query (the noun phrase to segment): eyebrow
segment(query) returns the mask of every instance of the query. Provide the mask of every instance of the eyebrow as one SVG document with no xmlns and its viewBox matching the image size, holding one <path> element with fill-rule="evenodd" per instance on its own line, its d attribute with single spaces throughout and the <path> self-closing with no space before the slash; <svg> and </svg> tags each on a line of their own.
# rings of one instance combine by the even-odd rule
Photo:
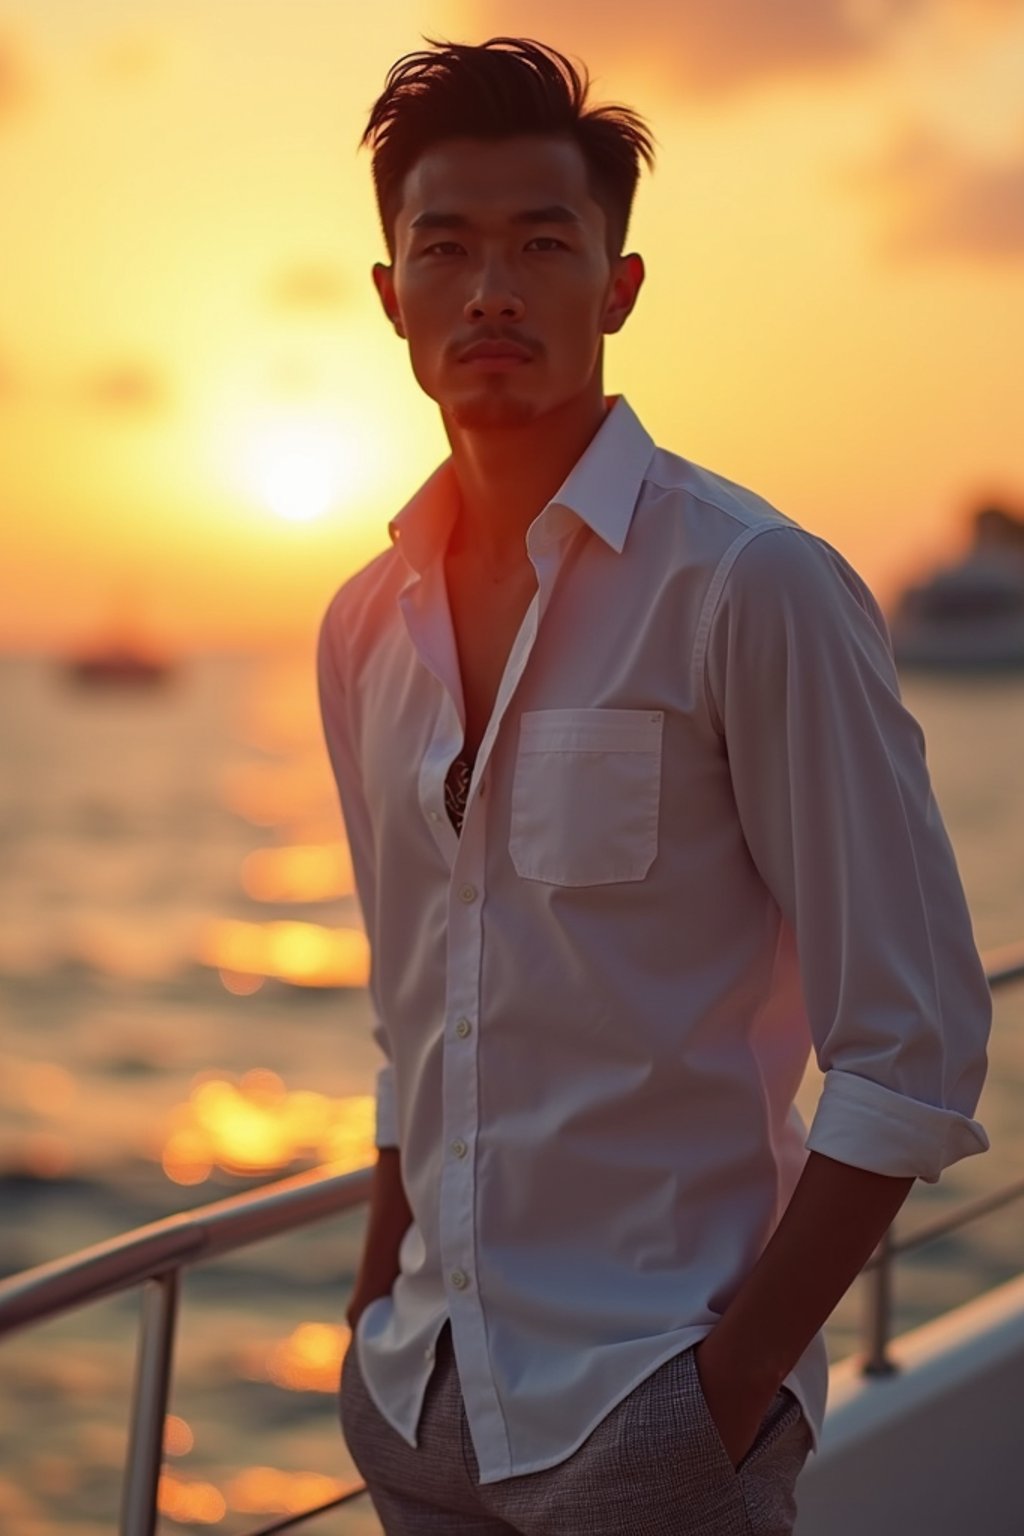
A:
<svg viewBox="0 0 1024 1536">
<path fill-rule="evenodd" d="M 566 206 L 561 204 L 553 204 L 542 208 L 523 210 L 511 215 L 509 222 L 515 225 L 563 224 L 582 225 L 582 218 Z M 413 219 L 409 226 L 410 230 L 425 229 L 451 229 L 472 227 L 472 221 L 463 215 L 452 212 L 426 210 Z"/>
</svg>

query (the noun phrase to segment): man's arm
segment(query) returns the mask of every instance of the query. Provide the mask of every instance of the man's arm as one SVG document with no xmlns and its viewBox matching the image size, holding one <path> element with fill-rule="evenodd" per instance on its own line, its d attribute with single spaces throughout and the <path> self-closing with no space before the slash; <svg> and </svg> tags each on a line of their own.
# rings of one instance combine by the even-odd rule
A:
<svg viewBox="0 0 1024 1536">
<path fill-rule="evenodd" d="M 721 735 L 744 839 L 755 866 L 795 938 L 806 1016 L 824 1085 L 806 1142 L 808 1160 L 779 1225 L 718 1324 L 699 1347 L 699 1374 L 731 1455 L 743 1457 L 775 1392 L 879 1242 L 916 1178 L 935 1183 L 946 1165 L 988 1148 L 985 1129 L 973 1119 L 985 1074 L 991 1002 L 952 848 L 931 790 L 922 731 L 903 703 L 884 617 L 859 575 L 826 542 L 794 526 L 753 529 L 734 556 L 707 617 L 703 678 L 709 712 Z"/>
<path fill-rule="evenodd" d="M 389 1293 L 399 1272 L 399 1247 L 412 1219 L 401 1176 L 399 1148 L 391 1146 L 379 1148 L 372 1184 L 368 1220 L 361 1262 L 346 1315 L 346 1321 L 354 1332 L 361 1313 L 370 1302 Z"/>
<path fill-rule="evenodd" d="M 840 1162 L 811 1150 L 790 1201 L 772 1237 L 715 1328 L 698 1345 L 694 1353 L 706 1401 L 734 1465 L 747 1453 L 776 1391 L 866 1263 L 908 1195 L 915 1178 L 880 1174 Z"/>
</svg>

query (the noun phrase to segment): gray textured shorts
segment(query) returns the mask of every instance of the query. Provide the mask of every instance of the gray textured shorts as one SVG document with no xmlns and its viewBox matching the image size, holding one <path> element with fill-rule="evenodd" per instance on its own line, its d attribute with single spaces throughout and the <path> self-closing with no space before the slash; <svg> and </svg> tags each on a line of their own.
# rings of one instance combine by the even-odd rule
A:
<svg viewBox="0 0 1024 1536">
<path fill-rule="evenodd" d="M 355 1347 L 349 1348 L 341 1372 L 340 1421 L 349 1451 L 364 1480 L 387 1536 L 497 1536 L 511 1532 L 529 1536 L 758 1536 L 791 1536 L 796 1514 L 794 1487 L 811 1448 L 811 1435 L 796 1397 L 780 1387 L 740 1468 L 734 1469 L 704 1400 L 691 1346 L 662 1364 L 614 1407 L 572 1456 L 550 1468 L 482 1486 L 465 1415 L 447 1322 L 437 1340 L 435 1364 L 426 1392 L 415 1450 L 379 1414 L 362 1379 Z"/>
</svg>

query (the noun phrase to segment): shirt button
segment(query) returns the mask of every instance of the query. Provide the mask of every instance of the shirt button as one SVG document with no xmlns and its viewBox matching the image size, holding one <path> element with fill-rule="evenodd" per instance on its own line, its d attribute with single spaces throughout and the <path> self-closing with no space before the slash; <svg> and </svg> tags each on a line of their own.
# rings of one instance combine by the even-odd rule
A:
<svg viewBox="0 0 1024 1536">
<path fill-rule="evenodd" d="M 424 1350 L 424 1359 L 429 1362 L 434 1360 L 435 1355 L 434 1346 L 427 1346 Z"/>
<path fill-rule="evenodd" d="M 464 1038 L 470 1034 L 472 1026 L 470 1021 L 466 1017 L 461 1017 L 457 1022 L 455 1028 L 456 1032 L 459 1037 Z"/>
<path fill-rule="evenodd" d="M 431 821 L 437 823 L 440 819 L 439 813 L 435 810 L 432 809 L 428 811 L 428 816 Z"/>
<path fill-rule="evenodd" d="M 451 1142 L 450 1149 L 456 1157 L 461 1158 L 465 1156 L 467 1151 L 467 1145 L 460 1137 Z"/>
<path fill-rule="evenodd" d="M 463 1271 L 456 1269 L 450 1273 L 450 1279 L 453 1286 L 457 1289 L 464 1289 L 468 1283 L 468 1279 L 466 1275 Z"/>
<path fill-rule="evenodd" d="M 467 884 L 461 887 L 459 894 L 461 900 L 465 903 L 471 903 L 476 899 L 477 893 L 476 887 L 471 884 Z"/>
</svg>

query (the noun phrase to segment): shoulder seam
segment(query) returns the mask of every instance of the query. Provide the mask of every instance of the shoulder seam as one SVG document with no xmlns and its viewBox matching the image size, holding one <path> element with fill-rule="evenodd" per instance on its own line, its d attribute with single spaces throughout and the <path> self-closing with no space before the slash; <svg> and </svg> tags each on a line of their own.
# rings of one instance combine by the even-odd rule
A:
<svg viewBox="0 0 1024 1536">
<path fill-rule="evenodd" d="M 694 688 L 704 699 L 706 708 L 715 730 L 720 735 L 724 734 L 724 725 L 720 718 L 707 681 L 706 659 L 709 635 L 729 575 L 739 555 L 755 539 L 763 534 L 781 531 L 807 535 L 809 531 L 795 523 L 788 521 L 780 523 L 764 523 L 746 530 L 733 541 L 723 553 L 713 573 L 699 616 L 695 640 L 692 683 Z"/>
<path fill-rule="evenodd" d="M 695 502 L 713 509 L 733 521 L 745 526 L 743 518 L 736 510 L 688 487 L 679 485 L 666 485 L 650 476 L 644 475 L 642 483 L 667 494 L 680 494 L 688 496 Z M 769 507 L 777 516 L 786 520 L 779 524 L 769 523 L 764 526 L 801 526 L 785 518 L 785 514 L 765 501 L 765 506 Z M 752 516 L 764 515 L 753 512 Z"/>
</svg>

